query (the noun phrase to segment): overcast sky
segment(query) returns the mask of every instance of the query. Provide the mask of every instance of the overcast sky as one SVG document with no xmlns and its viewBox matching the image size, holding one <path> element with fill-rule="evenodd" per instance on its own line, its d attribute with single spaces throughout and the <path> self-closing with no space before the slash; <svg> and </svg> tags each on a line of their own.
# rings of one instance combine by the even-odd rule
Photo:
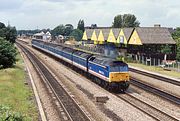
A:
<svg viewBox="0 0 180 121">
<path fill-rule="evenodd" d="M 9 20 L 10 25 L 14 26 L 18 29 L 37 29 L 48 28 L 52 29 L 60 24 L 65 24 L 69 23 L 74 25 L 75 28 L 80 18 L 85 20 L 85 27 L 95 23 L 99 26 L 111 26 L 113 21 L 114 16 L 121 14 L 130 13 L 135 15 L 141 24 L 139 26 L 152 26 L 157 23 L 163 26 L 168 27 L 175 27 L 180 26 L 180 0 L 0 0 L 0 22 L 7 24 Z"/>
</svg>

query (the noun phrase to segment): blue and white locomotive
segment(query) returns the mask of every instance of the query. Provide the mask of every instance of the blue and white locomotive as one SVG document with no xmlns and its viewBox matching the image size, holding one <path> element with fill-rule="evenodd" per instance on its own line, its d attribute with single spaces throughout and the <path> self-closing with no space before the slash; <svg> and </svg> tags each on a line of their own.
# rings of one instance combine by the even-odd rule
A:
<svg viewBox="0 0 180 121">
<path fill-rule="evenodd" d="M 65 47 L 60 45 L 49 43 L 39 40 L 33 39 L 32 42 L 32 46 L 52 55 L 62 60 L 70 65 L 72 65 L 77 68 L 81 70 L 91 77 L 93 76 L 93 81 L 94 79 L 97 83 L 110 90 L 116 90 L 125 91 L 129 86 L 129 80 L 128 65 L 125 63 L 121 61 L 114 60 L 110 58 L 104 57 L 97 55 L 92 54 L 82 51 L 68 47 Z"/>
</svg>

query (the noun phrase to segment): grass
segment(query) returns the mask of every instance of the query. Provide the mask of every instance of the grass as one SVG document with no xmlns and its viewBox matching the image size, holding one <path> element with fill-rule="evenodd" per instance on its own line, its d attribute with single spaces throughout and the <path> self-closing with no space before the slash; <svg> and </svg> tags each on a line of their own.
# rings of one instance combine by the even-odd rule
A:
<svg viewBox="0 0 180 121">
<path fill-rule="evenodd" d="M 169 71 L 162 69 L 164 68 L 152 66 L 147 66 L 142 64 L 136 63 L 127 63 L 130 65 L 136 67 L 142 68 L 142 69 L 155 72 L 165 75 L 177 78 L 180 78 L 180 72 L 173 71 Z"/>
<path fill-rule="evenodd" d="M 31 89 L 27 86 L 24 83 L 26 79 L 26 74 L 24 70 L 24 63 L 19 53 L 17 56 L 17 60 L 16 64 L 13 68 L 3 69 L 0 70 L 0 105 L 4 105 L 9 106 L 11 107 L 13 111 L 22 113 L 24 115 L 27 117 L 26 120 L 37 120 L 38 118 L 38 113 L 34 100 L 32 100 L 33 94 Z"/>
</svg>

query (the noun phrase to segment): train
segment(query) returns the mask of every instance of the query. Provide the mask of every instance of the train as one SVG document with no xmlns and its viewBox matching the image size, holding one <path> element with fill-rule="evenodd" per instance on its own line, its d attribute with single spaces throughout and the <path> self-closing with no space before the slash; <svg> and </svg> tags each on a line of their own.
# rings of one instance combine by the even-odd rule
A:
<svg viewBox="0 0 180 121">
<path fill-rule="evenodd" d="M 66 63 L 66 65 L 70 65 L 73 68 L 80 70 L 85 73 L 88 77 L 93 77 L 92 81 L 94 81 L 103 87 L 111 91 L 119 91 L 123 92 L 127 90 L 129 86 L 129 79 L 130 79 L 128 71 L 128 66 L 129 65 L 124 62 L 115 60 L 115 59 L 110 58 L 82 51 L 75 48 L 65 46 L 49 42 L 45 42 L 41 40 L 33 39 L 32 38 L 31 46 L 35 48 L 40 50 L 51 55 L 52 56 L 57 58 Z"/>
</svg>

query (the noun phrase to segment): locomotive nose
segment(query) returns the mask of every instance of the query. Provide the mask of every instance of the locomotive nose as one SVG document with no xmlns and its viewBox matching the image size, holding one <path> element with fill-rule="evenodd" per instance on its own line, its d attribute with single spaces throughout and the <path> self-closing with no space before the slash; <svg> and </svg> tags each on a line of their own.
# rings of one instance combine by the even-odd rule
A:
<svg viewBox="0 0 180 121">
<path fill-rule="evenodd" d="M 125 72 L 111 72 L 110 75 L 109 80 L 110 78 L 110 82 L 119 82 L 128 81 L 129 79 L 129 74 Z"/>
</svg>

